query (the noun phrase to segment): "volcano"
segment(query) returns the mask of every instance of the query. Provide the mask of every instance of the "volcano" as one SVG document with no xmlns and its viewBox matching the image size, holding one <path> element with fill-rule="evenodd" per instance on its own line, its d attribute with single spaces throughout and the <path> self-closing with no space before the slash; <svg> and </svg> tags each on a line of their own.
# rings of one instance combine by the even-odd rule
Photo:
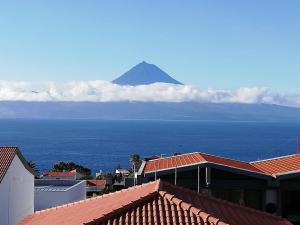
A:
<svg viewBox="0 0 300 225">
<path fill-rule="evenodd" d="M 169 75 L 154 64 L 150 64 L 145 62 L 141 62 L 122 75 L 116 79 L 111 82 L 116 84 L 123 85 L 132 85 L 130 86 L 144 85 L 156 83 L 165 83 L 176 84 L 181 85 L 182 83 L 176 80 Z"/>
</svg>

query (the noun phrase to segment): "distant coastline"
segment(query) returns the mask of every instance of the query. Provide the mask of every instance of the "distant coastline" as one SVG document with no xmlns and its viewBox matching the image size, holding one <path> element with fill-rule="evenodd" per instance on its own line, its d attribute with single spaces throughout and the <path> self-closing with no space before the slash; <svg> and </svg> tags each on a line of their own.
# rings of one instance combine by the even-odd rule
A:
<svg viewBox="0 0 300 225">
<path fill-rule="evenodd" d="M 297 108 L 266 104 L 253 104 L 231 103 L 211 103 L 189 102 L 174 103 L 160 102 L 36 102 L 14 101 L 0 101 L 0 118 L 44 118 L 95 119 L 134 120 L 169 120 L 178 121 L 182 120 L 205 121 L 273 121 L 295 122 L 300 121 L 300 108 Z"/>
</svg>

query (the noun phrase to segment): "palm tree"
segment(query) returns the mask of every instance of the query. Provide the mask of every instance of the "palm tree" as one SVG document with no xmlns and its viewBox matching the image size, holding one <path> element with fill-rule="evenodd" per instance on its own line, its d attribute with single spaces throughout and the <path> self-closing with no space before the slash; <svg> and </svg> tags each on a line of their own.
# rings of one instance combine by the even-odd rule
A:
<svg viewBox="0 0 300 225">
<path fill-rule="evenodd" d="M 139 165 L 141 161 L 140 156 L 137 154 L 133 154 L 130 156 L 130 160 L 133 173 L 137 172 L 136 171 L 136 169 Z"/>
<path fill-rule="evenodd" d="M 137 166 L 138 168 L 141 162 L 140 156 L 137 154 L 133 154 L 130 156 L 130 160 L 132 167 L 133 174 L 134 178 L 134 186 L 136 185 L 137 181 L 135 177 L 136 170 Z"/>
</svg>

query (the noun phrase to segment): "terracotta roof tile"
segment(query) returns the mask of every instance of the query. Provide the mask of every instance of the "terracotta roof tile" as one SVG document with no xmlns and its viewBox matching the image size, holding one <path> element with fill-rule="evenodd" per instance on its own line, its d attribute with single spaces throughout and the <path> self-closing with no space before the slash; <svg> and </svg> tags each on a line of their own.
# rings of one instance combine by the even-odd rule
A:
<svg viewBox="0 0 300 225">
<path fill-rule="evenodd" d="M 0 184 L 15 156 L 18 155 L 18 156 L 26 169 L 33 174 L 34 174 L 33 170 L 30 168 L 27 162 L 22 155 L 17 147 L 0 147 Z"/>
<path fill-rule="evenodd" d="M 270 159 L 262 160 L 260 161 L 252 162 L 251 165 L 257 168 L 267 174 L 269 174 L 275 176 L 281 174 L 297 172 L 300 172 L 300 154 L 294 154 L 296 155 L 291 155 Z"/>
<path fill-rule="evenodd" d="M 48 172 L 43 175 L 45 177 L 74 177 L 76 175 L 76 171 L 67 171 L 65 172 Z"/>
<path fill-rule="evenodd" d="M 152 172 L 166 169 L 171 168 L 179 167 L 187 165 L 196 164 L 196 163 L 205 162 L 205 159 L 198 154 L 200 153 L 188 153 L 190 154 L 177 155 L 177 156 L 161 158 L 148 161 L 146 163 L 145 167 L 144 172 Z"/>
<path fill-rule="evenodd" d="M 19 225 L 47 225 L 50 220 L 52 225 L 76 225 L 87 224 L 91 225 L 98 224 L 114 224 L 118 225 L 125 224 L 176 224 L 223 225 L 227 224 L 236 225 L 291 225 L 291 223 L 279 217 L 262 212 L 225 201 L 208 197 L 193 191 L 169 184 L 159 180 L 131 188 L 102 196 L 38 212 L 29 216 L 22 221 Z"/>
<path fill-rule="evenodd" d="M 5 175 L 12 161 L 16 154 L 16 147 L 0 147 L 0 182 L 1 182 Z"/>
<path fill-rule="evenodd" d="M 175 156 L 157 159 L 147 161 L 144 169 L 144 173 L 154 172 L 157 171 L 171 169 L 173 168 L 187 166 L 195 164 L 206 163 L 206 162 L 232 167 L 239 169 L 246 170 L 258 173 L 263 173 L 261 170 L 246 162 L 239 161 L 226 158 L 217 156 L 215 156 L 203 153 L 189 153 L 187 154 L 179 155 Z"/>
<path fill-rule="evenodd" d="M 87 185 L 94 186 L 104 187 L 106 184 L 106 180 L 94 179 L 93 180 L 89 180 L 85 181 L 87 182 Z"/>
<path fill-rule="evenodd" d="M 246 162 L 235 160 L 230 159 L 217 156 L 210 155 L 208 154 L 200 153 L 208 162 L 215 163 L 223 165 L 245 170 L 262 173 L 262 171 L 261 171 L 250 164 Z"/>
</svg>

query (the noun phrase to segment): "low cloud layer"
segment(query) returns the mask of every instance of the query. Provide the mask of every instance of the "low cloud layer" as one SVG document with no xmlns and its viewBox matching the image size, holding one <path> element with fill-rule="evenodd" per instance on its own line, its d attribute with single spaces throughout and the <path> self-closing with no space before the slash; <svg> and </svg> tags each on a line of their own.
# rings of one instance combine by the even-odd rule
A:
<svg viewBox="0 0 300 225">
<path fill-rule="evenodd" d="M 114 84 L 110 82 L 97 80 L 95 81 L 78 81 L 64 83 L 46 82 L 33 83 L 35 82 L 6 81 L 2 80 L 0 83 L 0 101 L 86 101 L 99 102 L 122 101 L 163 102 L 180 102 L 193 101 L 202 102 L 225 103 L 265 103 L 289 106 L 300 107 L 300 95 L 292 95 L 287 96 L 271 92 L 266 88 L 262 87 L 244 87 L 234 90 L 205 89 L 189 85 L 178 85 L 159 83 L 149 85 L 131 86 L 122 86 Z"/>
</svg>

